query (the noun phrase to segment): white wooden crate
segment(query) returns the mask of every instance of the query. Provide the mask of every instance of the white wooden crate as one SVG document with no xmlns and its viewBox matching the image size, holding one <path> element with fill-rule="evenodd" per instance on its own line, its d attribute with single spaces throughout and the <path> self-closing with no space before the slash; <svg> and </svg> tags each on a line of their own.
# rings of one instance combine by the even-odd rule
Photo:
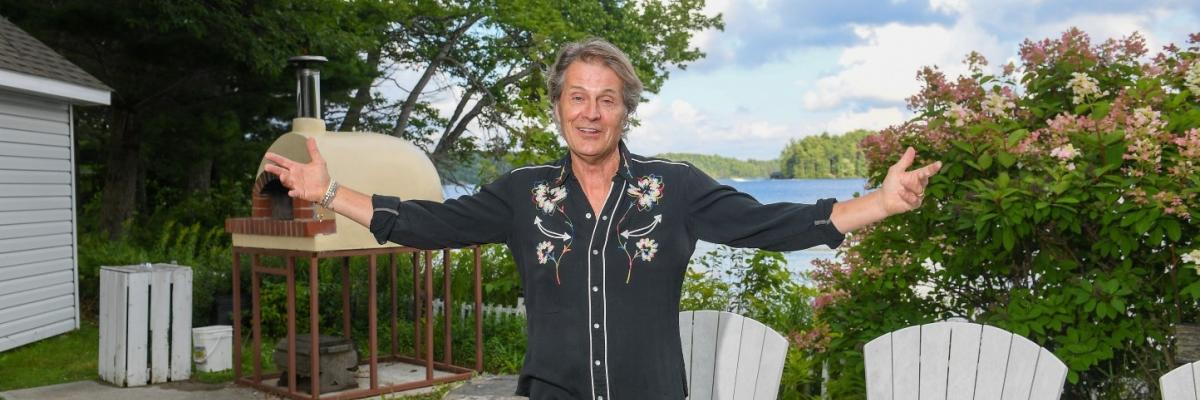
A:
<svg viewBox="0 0 1200 400">
<path fill-rule="evenodd" d="M 99 374 L 101 379 L 119 386 L 135 386 L 188 379 L 191 371 L 192 272 L 190 268 L 166 264 L 102 267 L 100 275 L 100 337 Z"/>
</svg>

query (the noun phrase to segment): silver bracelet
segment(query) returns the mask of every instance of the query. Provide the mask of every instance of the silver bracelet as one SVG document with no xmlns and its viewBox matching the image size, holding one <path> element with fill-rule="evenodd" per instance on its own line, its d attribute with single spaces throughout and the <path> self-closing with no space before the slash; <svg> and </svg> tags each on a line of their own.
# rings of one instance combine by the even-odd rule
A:
<svg viewBox="0 0 1200 400">
<path fill-rule="evenodd" d="M 335 181 L 331 179 L 328 187 L 323 197 L 320 199 L 319 204 L 326 208 L 330 208 L 331 204 L 335 197 L 339 184 Z"/>
</svg>

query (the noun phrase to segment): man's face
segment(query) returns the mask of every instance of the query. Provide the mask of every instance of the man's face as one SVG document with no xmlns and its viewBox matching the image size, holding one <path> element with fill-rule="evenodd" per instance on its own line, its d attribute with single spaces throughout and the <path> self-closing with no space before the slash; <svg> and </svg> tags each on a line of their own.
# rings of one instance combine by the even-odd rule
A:
<svg viewBox="0 0 1200 400">
<path fill-rule="evenodd" d="M 615 72 L 603 64 L 578 61 L 568 66 L 564 74 L 562 93 L 557 105 L 558 118 L 561 131 L 571 152 L 575 155 L 585 159 L 598 159 L 609 155 L 615 150 L 621 137 L 625 113 L 625 108 L 622 99 L 622 82 Z"/>
</svg>

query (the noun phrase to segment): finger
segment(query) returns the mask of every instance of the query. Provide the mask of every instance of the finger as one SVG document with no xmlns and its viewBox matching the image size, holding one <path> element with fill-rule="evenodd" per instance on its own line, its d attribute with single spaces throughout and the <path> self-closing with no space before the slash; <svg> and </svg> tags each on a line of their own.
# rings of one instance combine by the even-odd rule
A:
<svg viewBox="0 0 1200 400">
<path fill-rule="evenodd" d="M 310 137 L 306 142 L 308 153 L 310 157 L 311 161 L 316 162 L 323 163 L 324 161 L 317 147 L 315 139 Z"/>
<path fill-rule="evenodd" d="M 922 172 L 921 176 L 925 178 L 931 177 L 939 172 L 942 166 L 942 162 L 938 161 L 921 168 L 917 170 Z"/>
<path fill-rule="evenodd" d="M 906 150 L 905 152 L 897 162 L 892 168 L 897 168 L 902 171 L 906 171 L 912 164 L 915 158 L 916 152 L 914 148 L 910 146 Z"/>
<path fill-rule="evenodd" d="M 289 197 L 296 198 L 300 198 L 301 192 L 300 194 L 300 190 L 296 189 L 288 191 L 288 193 Z"/>
<path fill-rule="evenodd" d="M 297 163 L 289 159 L 275 153 L 267 152 L 264 157 L 265 158 L 270 161 L 289 169 L 294 168 L 297 164 Z"/>
<path fill-rule="evenodd" d="M 900 181 L 904 189 L 906 189 L 910 192 L 918 195 L 923 193 L 925 185 L 925 178 L 924 180 L 918 170 L 908 174 L 914 179 L 901 179 Z"/>
<path fill-rule="evenodd" d="M 277 176 L 281 176 L 289 170 L 274 164 L 264 164 L 264 170 Z"/>
<path fill-rule="evenodd" d="M 901 192 L 900 195 L 901 199 L 911 207 L 919 202 L 919 197 L 913 193 L 905 191 L 907 192 Z"/>
</svg>

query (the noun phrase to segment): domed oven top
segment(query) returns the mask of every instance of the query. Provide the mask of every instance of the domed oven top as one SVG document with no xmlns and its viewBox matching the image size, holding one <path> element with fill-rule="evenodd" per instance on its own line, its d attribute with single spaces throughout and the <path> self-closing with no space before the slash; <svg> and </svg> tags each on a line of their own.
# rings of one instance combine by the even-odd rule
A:
<svg viewBox="0 0 1200 400">
<path fill-rule="evenodd" d="M 405 140 L 377 133 L 345 132 L 329 133 L 324 130 L 324 120 L 313 118 L 295 118 L 292 131 L 279 137 L 267 150 L 299 162 L 310 162 L 306 145 L 307 138 L 315 138 L 318 149 L 326 161 L 331 178 L 346 186 L 364 193 L 397 196 L 403 199 L 443 200 L 441 183 L 435 168 L 423 151 Z M 253 210 L 250 218 L 231 218 L 226 221 L 226 230 L 233 233 L 233 246 L 313 251 L 364 249 L 394 246 L 395 244 L 379 245 L 366 227 L 313 203 L 289 198 L 286 189 L 275 175 L 264 171 L 263 167 L 267 162 L 264 158 L 258 167 L 252 192 Z"/>
</svg>

